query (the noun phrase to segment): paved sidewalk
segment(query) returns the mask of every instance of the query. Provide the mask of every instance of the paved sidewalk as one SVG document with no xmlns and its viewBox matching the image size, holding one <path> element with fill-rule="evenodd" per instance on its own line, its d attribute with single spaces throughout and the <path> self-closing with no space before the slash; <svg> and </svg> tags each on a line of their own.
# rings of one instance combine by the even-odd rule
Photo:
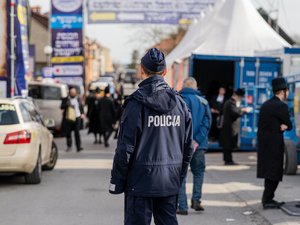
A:
<svg viewBox="0 0 300 225">
<path fill-rule="evenodd" d="M 43 172 L 43 179 L 41 185 L 25 185 L 23 177 L 19 176 L 10 177 L 0 176 L 0 225 L 108 225 L 123 225 L 123 195 L 110 195 L 108 191 L 111 167 L 116 141 L 112 139 L 110 148 L 106 148 L 102 145 L 93 143 L 93 136 L 86 136 L 86 131 L 82 131 L 82 136 L 84 151 L 79 153 L 75 152 L 65 152 L 65 139 L 61 138 L 56 139 L 59 149 L 59 160 L 55 171 Z M 241 164 L 237 166 L 222 166 L 222 155 L 218 153 L 207 154 L 207 169 L 203 193 L 203 204 L 205 208 L 205 212 L 196 212 L 190 209 L 188 216 L 178 216 L 179 225 L 268 225 L 272 224 L 281 225 L 300 225 L 300 218 L 288 216 L 280 210 L 262 210 L 260 203 L 263 181 L 256 179 L 255 173 L 256 153 L 234 153 L 235 160 Z M 290 201 L 300 198 L 300 175 L 285 177 L 277 192 L 277 199 L 284 201 Z M 192 177 L 189 171 L 187 187 L 189 200 L 192 192 Z"/>
</svg>

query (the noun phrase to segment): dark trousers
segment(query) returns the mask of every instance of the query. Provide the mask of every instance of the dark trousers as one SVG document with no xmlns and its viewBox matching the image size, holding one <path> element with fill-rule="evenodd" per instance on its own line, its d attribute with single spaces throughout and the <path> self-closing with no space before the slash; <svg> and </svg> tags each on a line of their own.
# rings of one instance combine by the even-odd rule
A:
<svg viewBox="0 0 300 225">
<path fill-rule="evenodd" d="M 108 144 L 108 141 L 112 133 L 112 131 L 106 131 L 103 133 L 104 139 L 104 143 L 107 144 Z"/>
<path fill-rule="evenodd" d="M 269 179 L 265 179 L 264 188 L 265 188 L 263 193 L 262 202 L 263 203 L 270 203 L 273 199 L 275 195 L 275 192 L 278 186 L 279 182 L 280 181 L 274 181 Z"/>
<path fill-rule="evenodd" d="M 232 152 L 233 150 L 229 148 L 224 148 L 223 151 L 223 158 L 224 162 L 233 162 L 232 156 Z"/>
<path fill-rule="evenodd" d="M 235 136 L 228 137 L 228 139 L 223 141 L 228 142 L 223 144 L 223 159 L 225 163 L 232 162 L 233 162 L 233 159 L 232 154 L 233 150 L 237 148 L 238 139 L 238 135 L 233 135 Z"/>
<path fill-rule="evenodd" d="M 81 147 L 80 131 L 81 123 L 81 118 L 76 118 L 76 121 L 74 122 L 68 122 L 68 129 L 66 134 L 67 146 L 67 147 L 71 148 L 72 146 L 72 139 L 71 134 L 73 130 L 74 132 L 75 140 L 77 149 L 78 151 Z"/>
<path fill-rule="evenodd" d="M 177 204 L 177 196 L 163 197 L 139 197 L 127 195 L 125 193 L 125 218 L 124 225 L 151 225 L 152 213 L 153 215 L 154 221 L 156 225 L 178 225 L 176 214 Z"/>
</svg>

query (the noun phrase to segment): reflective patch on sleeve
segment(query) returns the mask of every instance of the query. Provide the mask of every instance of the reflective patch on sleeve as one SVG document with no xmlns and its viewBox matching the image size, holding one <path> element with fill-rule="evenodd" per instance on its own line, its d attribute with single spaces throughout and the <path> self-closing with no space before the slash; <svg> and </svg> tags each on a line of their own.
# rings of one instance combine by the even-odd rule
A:
<svg viewBox="0 0 300 225">
<path fill-rule="evenodd" d="M 110 184 L 109 189 L 111 191 L 115 191 L 116 187 L 116 185 L 114 184 Z"/>
</svg>

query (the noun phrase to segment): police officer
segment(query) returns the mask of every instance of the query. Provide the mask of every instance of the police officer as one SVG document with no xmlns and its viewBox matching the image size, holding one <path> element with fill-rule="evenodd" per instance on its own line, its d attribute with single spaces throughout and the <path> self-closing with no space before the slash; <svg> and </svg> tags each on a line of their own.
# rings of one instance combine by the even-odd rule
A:
<svg viewBox="0 0 300 225">
<path fill-rule="evenodd" d="M 212 122 L 212 118 L 210 108 L 208 102 L 201 94 L 197 89 L 197 81 L 192 77 L 188 77 L 190 78 L 185 79 L 183 84 L 183 88 L 180 93 L 182 96 L 191 112 L 193 124 L 193 137 L 194 141 L 195 149 L 191 162 L 191 169 L 193 176 L 193 193 L 191 201 L 191 208 L 197 211 L 203 211 L 204 209 L 201 204 L 202 192 L 202 187 L 204 178 L 205 166 L 205 152 L 208 148 L 208 135 Z M 184 215 L 188 215 L 188 210 L 186 190 L 186 178 L 181 187 L 178 200 L 178 209 L 177 214 Z"/>
<path fill-rule="evenodd" d="M 119 194 L 125 192 L 125 225 L 150 225 L 153 214 L 155 224 L 164 225 L 177 225 L 176 211 L 177 205 L 177 196 L 182 182 L 187 172 L 187 169 L 191 159 L 193 150 L 192 121 L 191 116 L 186 105 L 177 92 L 170 88 L 164 80 L 163 76 L 166 72 L 166 67 L 164 54 L 155 48 L 151 48 L 141 60 L 141 76 L 143 80 L 139 85 L 139 89 L 127 98 L 124 104 L 124 110 L 122 115 L 117 147 L 114 159 L 111 175 L 111 182 L 109 190 L 111 194 Z"/>
<path fill-rule="evenodd" d="M 223 123 L 220 135 L 220 143 L 223 148 L 223 159 L 225 165 L 238 165 L 233 161 L 232 154 L 233 150 L 237 147 L 239 131 L 240 131 L 240 118 L 245 114 L 251 111 L 251 108 L 247 107 L 240 107 L 241 103 L 245 95 L 245 90 L 240 88 L 235 91 L 235 92 L 231 98 L 225 102 L 223 109 Z"/>
<path fill-rule="evenodd" d="M 277 78 L 272 81 L 272 86 L 274 97 L 267 101 L 262 105 L 259 117 L 258 132 L 258 145 L 257 154 L 258 158 L 257 169 L 257 177 L 265 179 L 263 196 L 262 197 L 262 204 L 264 209 L 278 208 L 284 203 L 278 202 L 273 199 L 277 188 L 280 181 L 282 181 L 283 173 L 284 143 L 284 139 L 283 135 L 284 131 L 293 129 L 289 114 L 287 105 L 282 101 L 286 100 L 289 93 L 285 78 Z"/>
</svg>

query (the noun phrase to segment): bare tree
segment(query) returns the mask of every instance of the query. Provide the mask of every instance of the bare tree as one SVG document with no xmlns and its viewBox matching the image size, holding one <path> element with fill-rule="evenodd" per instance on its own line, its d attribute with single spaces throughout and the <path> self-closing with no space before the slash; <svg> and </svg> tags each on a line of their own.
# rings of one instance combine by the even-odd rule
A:
<svg viewBox="0 0 300 225">
<path fill-rule="evenodd" d="M 139 26 L 138 29 L 135 25 L 131 27 L 135 29 L 135 31 L 132 37 L 129 41 L 131 43 L 134 41 L 136 44 L 136 49 L 145 49 L 155 45 L 163 40 L 167 38 L 169 38 L 170 34 L 173 34 L 177 32 L 179 26 L 175 25 L 145 25 L 143 26 Z"/>
</svg>

